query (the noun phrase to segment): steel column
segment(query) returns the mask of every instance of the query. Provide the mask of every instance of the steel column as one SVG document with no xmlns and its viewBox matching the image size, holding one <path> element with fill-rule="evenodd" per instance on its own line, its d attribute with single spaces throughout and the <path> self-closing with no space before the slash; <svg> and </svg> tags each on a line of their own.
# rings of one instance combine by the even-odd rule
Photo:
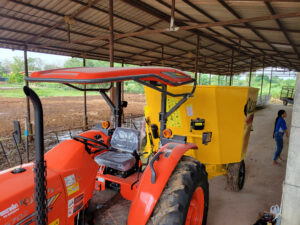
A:
<svg viewBox="0 0 300 225">
<path fill-rule="evenodd" d="M 253 61 L 252 56 L 250 62 L 250 67 L 249 80 L 249 87 L 251 87 L 251 83 L 252 73 Z"/>
<path fill-rule="evenodd" d="M 86 88 L 86 84 L 84 84 L 84 112 L 83 125 L 83 129 L 86 130 L 88 129 L 88 125 L 87 110 L 87 103 Z M 86 54 L 83 54 L 83 67 L 86 67 Z"/>
<path fill-rule="evenodd" d="M 270 79 L 269 92 L 269 96 L 271 93 L 271 87 L 272 83 L 273 71 L 273 67 L 271 67 L 271 74 Z"/>
<path fill-rule="evenodd" d="M 209 79 L 209 85 L 211 85 L 211 78 L 212 74 L 210 72 Z"/>
<path fill-rule="evenodd" d="M 29 97 L 26 96 L 26 100 L 27 114 L 27 126 L 28 130 L 26 131 L 25 132 L 25 137 L 26 135 L 28 136 L 28 140 L 31 141 L 32 139 L 32 133 L 33 135 L 32 128 L 31 117 L 30 110 L 30 106 Z M 29 76 L 28 63 L 27 49 L 27 45 L 25 45 L 24 48 L 24 64 L 25 76 L 27 77 Z M 29 82 L 27 81 L 25 81 L 25 86 L 29 87 Z"/>
<path fill-rule="evenodd" d="M 233 80 L 233 70 L 234 56 L 234 50 L 232 49 L 231 63 L 230 72 L 230 78 L 229 85 L 232 86 Z"/>
<path fill-rule="evenodd" d="M 198 63 L 199 51 L 200 37 L 201 36 L 197 35 L 196 49 L 195 64 L 195 79 L 197 82 L 198 68 Z M 200 85 L 200 81 L 199 79 L 199 83 Z"/>
<path fill-rule="evenodd" d="M 263 71 L 262 75 L 261 84 L 260 96 L 262 96 L 263 92 L 263 85 L 264 81 L 263 83 L 264 79 L 264 73 L 265 61 L 265 57 L 263 57 Z"/>
</svg>

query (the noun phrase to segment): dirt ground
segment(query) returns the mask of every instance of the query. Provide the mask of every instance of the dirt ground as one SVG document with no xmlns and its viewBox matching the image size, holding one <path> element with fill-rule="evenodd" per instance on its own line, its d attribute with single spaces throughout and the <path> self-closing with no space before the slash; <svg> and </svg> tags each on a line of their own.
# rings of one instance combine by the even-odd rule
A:
<svg viewBox="0 0 300 225">
<path fill-rule="evenodd" d="M 292 106 L 274 105 L 270 105 L 265 108 L 256 111 L 253 127 L 254 131 L 252 131 L 245 161 L 246 165 L 246 179 L 244 188 L 240 192 L 235 193 L 225 189 L 227 179 L 223 176 L 216 177 L 210 180 L 210 198 L 208 218 L 208 225 L 251 225 L 255 223 L 259 214 L 265 211 L 269 211 L 271 206 L 277 204 L 280 206 L 282 191 L 282 184 L 284 180 L 285 174 L 288 145 L 288 139 L 284 137 L 284 148 L 282 154 L 284 161 L 280 161 L 280 165 L 272 165 L 272 159 L 275 148 L 275 142 L 272 138 L 272 134 L 274 126 L 274 122 L 278 109 L 285 109 L 287 112 L 287 125 L 290 126 L 292 110 Z"/>
<path fill-rule="evenodd" d="M 51 97 L 47 98 L 42 98 L 42 101 L 44 113 L 44 119 L 45 131 L 69 129 L 82 126 L 83 122 L 83 97 Z M 10 136 L 13 131 L 13 121 L 18 119 L 23 126 L 26 115 L 26 100 L 21 98 L 4 98 L 0 96 L 0 138 Z M 100 95 L 98 96 L 87 96 L 87 103 L 88 121 L 94 124 L 100 121 L 110 119 L 110 109 Z M 142 115 L 144 112 L 143 106 L 145 105 L 145 99 L 143 94 L 125 94 L 125 100 L 129 103 L 127 108 L 125 110 L 125 116 L 134 115 Z M 33 121 L 33 112 L 31 116 Z M 33 111 L 32 106 L 30 111 Z M 22 131 L 24 131 L 23 127 Z"/>
</svg>

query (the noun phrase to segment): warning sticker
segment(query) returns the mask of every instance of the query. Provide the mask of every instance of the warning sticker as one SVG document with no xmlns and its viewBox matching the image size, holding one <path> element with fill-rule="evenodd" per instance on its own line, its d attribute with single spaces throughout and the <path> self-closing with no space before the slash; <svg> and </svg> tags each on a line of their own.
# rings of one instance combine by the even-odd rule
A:
<svg viewBox="0 0 300 225">
<path fill-rule="evenodd" d="M 167 122 L 169 127 L 182 127 L 180 113 L 181 112 L 177 109 L 176 111 L 171 114 L 168 118 Z M 168 98 L 167 101 L 167 111 L 168 111 L 175 106 L 178 102 L 178 100 L 173 98 Z"/>
<path fill-rule="evenodd" d="M 78 191 L 79 191 L 79 185 L 76 181 L 76 183 L 68 187 L 67 186 L 67 190 L 68 196 L 69 196 L 73 194 Z"/>
<path fill-rule="evenodd" d="M 187 116 L 193 116 L 193 109 L 192 105 L 187 105 Z"/>
<path fill-rule="evenodd" d="M 57 218 L 57 219 L 50 223 L 49 225 L 59 225 L 59 218 Z"/>
<path fill-rule="evenodd" d="M 74 184 L 75 184 L 76 180 L 74 174 L 71 175 L 64 178 L 64 179 L 66 187 L 68 187 Z"/>
<path fill-rule="evenodd" d="M 84 199 L 84 195 L 83 193 L 77 196 L 78 197 L 73 198 L 68 201 L 68 217 L 72 216 L 72 215 L 78 211 L 83 207 Z"/>
</svg>

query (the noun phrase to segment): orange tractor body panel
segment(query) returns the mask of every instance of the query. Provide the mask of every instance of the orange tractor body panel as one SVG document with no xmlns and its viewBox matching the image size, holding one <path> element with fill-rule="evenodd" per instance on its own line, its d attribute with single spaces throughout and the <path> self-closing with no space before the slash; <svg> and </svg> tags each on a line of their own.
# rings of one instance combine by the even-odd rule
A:
<svg viewBox="0 0 300 225">
<path fill-rule="evenodd" d="M 45 159 L 47 163 L 47 191 L 48 213 L 48 224 L 74 224 L 74 216 L 87 204 L 88 200 L 92 198 L 95 185 L 95 178 L 99 167 L 85 150 L 83 144 L 77 142 L 73 140 L 68 140 L 61 143 L 45 154 Z M 19 224 L 34 224 L 34 208 L 35 204 L 34 197 L 34 175 L 33 162 L 22 166 L 26 170 L 25 172 L 13 174 L 13 169 L 6 170 L 0 173 L 0 192 L 2 196 L 0 203 L 0 224 L 6 225 Z"/>
</svg>

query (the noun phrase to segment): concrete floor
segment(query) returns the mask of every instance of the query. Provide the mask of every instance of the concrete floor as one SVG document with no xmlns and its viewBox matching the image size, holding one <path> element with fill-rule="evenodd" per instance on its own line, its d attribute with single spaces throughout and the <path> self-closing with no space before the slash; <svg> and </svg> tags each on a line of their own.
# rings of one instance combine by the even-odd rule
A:
<svg viewBox="0 0 300 225">
<path fill-rule="evenodd" d="M 287 125 L 290 126 L 292 110 L 292 106 L 274 105 L 270 105 L 265 108 L 256 111 L 253 127 L 254 131 L 252 132 L 245 161 L 246 165 L 246 180 L 243 190 L 237 193 L 232 192 L 226 189 L 226 179 L 223 175 L 210 180 L 210 201 L 208 219 L 207 225 L 253 225 L 258 218 L 259 214 L 265 211 L 269 211 L 270 207 L 275 204 L 280 205 L 282 192 L 282 184 L 284 180 L 286 165 L 288 141 L 286 137 L 284 139 L 284 148 L 281 156 L 285 160 L 280 162 L 280 165 L 272 165 L 272 159 L 275 148 L 275 142 L 272 138 L 272 134 L 274 126 L 274 121 L 277 115 L 278 110 L 283 109 L 287 111 Z"/>
</svg>

